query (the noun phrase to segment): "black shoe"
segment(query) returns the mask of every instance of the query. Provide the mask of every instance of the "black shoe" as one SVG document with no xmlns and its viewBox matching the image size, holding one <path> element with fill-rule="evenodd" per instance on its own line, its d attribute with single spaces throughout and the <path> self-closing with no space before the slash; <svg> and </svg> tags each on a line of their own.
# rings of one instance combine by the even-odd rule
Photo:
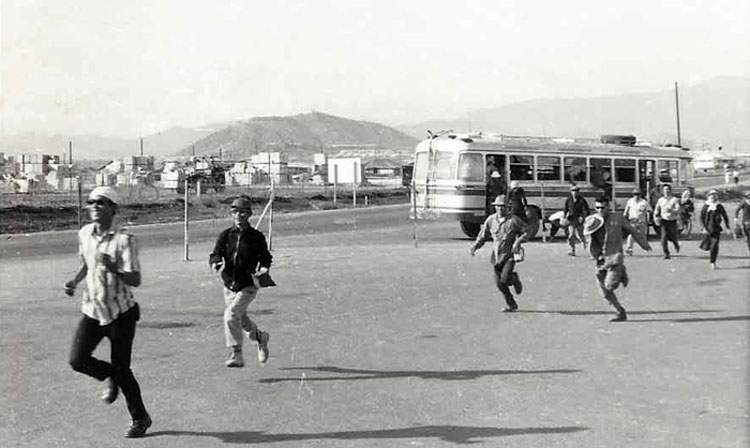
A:
<svg viewBox="0 0 750 448">
<path fill-rule="evenodd" d="M 671 259 L 671 256 L 668 254 L 666 254 L 662 257 L 665 259 Z"/>
<path fill-rule="evenodd" d="M 518 295 L 522 293 L 523 289 L 523 284 L 517 274 L 515 277 L 515 281 L 513 285 L 515 293 Z"/>
<path fill-rule="evenodd" d="M 112 375 L 105 380 L 107 383 L 107 388 L 102 394 L 101 399 L 104 403 L 109 404 L 113 403 L 117 399 L 118 395 L 119 389 Z"/>
<path fill-rule="evenodd" d="M 126 434 L 126 438 L 138 438 L 143 437 L 146 433 L 148 429 L 152 424 L 152 421 L 149 415 L 147 415 L 140 419 L 134 420 L 131 425 Z"/>
<path fill-rule="evenodd" d="M 619 312 L 617 316 L 610 319 L 610 322 L 620 322 L 625 321 L 627 320 L 627 316 L 625 311 Z"/>
<path fill-rule="evenodd" d="M 512 299 L 511 298 L 512 302 L 501 310 L 505 313 L 515 312 L 518 308 L 518 306 L 516 302 Z"/>
</svg>

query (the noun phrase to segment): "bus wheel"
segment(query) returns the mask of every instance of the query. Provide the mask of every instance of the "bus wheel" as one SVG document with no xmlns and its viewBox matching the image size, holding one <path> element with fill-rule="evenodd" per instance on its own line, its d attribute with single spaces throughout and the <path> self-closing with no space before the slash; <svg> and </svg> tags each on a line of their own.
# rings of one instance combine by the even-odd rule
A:
<svg viewBox="0 0 750 448">
<path fill-rule="evenodd" d="M 481 224 L 475 222 L 467 221 L 460 221 L 460 225 L 461 229 L 465 235 L 471 238 L 475 238 L 478 236 L 481 226 Z"/>
<path fill-rule="evenodd" d="M 526 236 L 529 241 L 536 236 L 539 230 L 541 221 L 541 211 L 537 207 L 533 206 L 527 206 L 526 212 L 527 224 Z"/>
</svg>

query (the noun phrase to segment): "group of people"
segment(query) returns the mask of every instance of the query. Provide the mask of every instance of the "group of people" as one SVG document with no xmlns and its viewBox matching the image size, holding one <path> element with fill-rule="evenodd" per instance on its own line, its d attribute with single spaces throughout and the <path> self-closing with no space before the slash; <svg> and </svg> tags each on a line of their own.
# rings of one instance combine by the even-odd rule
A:
<svg viewBox="0 0 750 448">
<path fill-rule="evenodd" d="M 71 345 L 69 362 L 73 370 L 107 383 L 101 399 L 108 404 L 113 403 L 122 391 L 132 422 L 125 435 L 130 438 L 142 437 L 153 424 L 144 404 L 139 384 L 130 368 L 136 325 L 140 318 L 140 308 L 131 290 L 142 284 L 137 244 L 134 237 L 116 226 L 114 220 L 120 199 L 112 187 L 98 187 L 89 194 L 87 205 L 91 221 L 78 232 L 78 252 L 81 263 L 73 278 L 65 283 L 64 292 L 73 297 L 79 283 L 85 280 L 81 303 L 81 315 Z M 235 368 L 244 366 L 242 347 L 245 336 L 257 346 L 258 362 L 265 363 L 269 357 L 269 333 L 262 330 L 247 316 L 247 309 L 265 283 L 274 285 L 268 274 L 273 259 L 263 234 L 251 226 L 252 200 L 242 195 L 231 203 L 233 225 L 221 232 L 209 257 L 210 268 L 221 273 L 225 305 L 224 334 L 229 353 L 225 366 Z M 603 298 L 610 303 L 617 313 L 611 321 L 626 321 L 627 314 L 614 292 L 620 285 L 627 286 L 629 282 L 623 254 L 623 237 L 627 236 L 625 251 L 632 255 L 633 240 L 646 251 L 651 251 L 645 230 L 648 205 L 637 190 L 627 204 L 623 215 L 610 212 L 609 198 L 603 195 L 596 198 L 592 215 L 578 188 L 573 186 L 564 211 L 569 227 L 569 243 L 574 256 L 576 242 L 588 243 L 590 254 L 595 261 L 597 286 Z M 507 195 L 498 195 L 491 204 L 495 210 L 485 221 L 470 251 L 472 256 L 488 241 L 493 241 L 492 263 L 496 285 L 506 301 L 505 312 L 514 312 L 519 308 L 514 296 L 522 293 L 523 285 L 515 268 L 517 256 L 527 238 L 524 210 L 526 206 L 525 195 L 519 186 L 512 184 Z M 728 215 L 712 189 L 701 212 L 701 222 L 708 236 L 711 265 L 715 266 L 723 223 L 729 228 Z M 653 213 L 661 220 L 663 251 L 668 259 L 667 241 L 672 241 L 679 252 L 679 244 L 673 236 L 673 224 L 681 205 L 672 198 L 670 186 L 666 185 Z M 750 190 L 735 215 L 735 221 L 744 234 L 750 252 Z M 109 339 L 111 350 L 109 362 L 92 357 L 95 349 L 104 338 Z"/>
<path fill-rule="evenodd" d="M 114 220 L 120 200 L 116 190 L 110 187 L 97 187 L 90 194 L 86 203 L 92 222 L 78 231 L 78 252 L 81 263 L 73 278 L 65 283 L 64 292 L 73 297 L 79 283 L 85 280 L 81 303 L 81 316 L 73 338 L 68 362 L 74 370 L 104 382 L 106 386 L 101 398 L 107 404 L 113 403 L 122 391 L 132 422 L 124 435 L 129 438 L 142 438 L 153 423 L 143 401 L 140 387 L 131 369 L 131 357 L 137 322 L 140 318 L 140 308 L 131 290 L 141 285 L 141 272 L 136 241 L 134 237 L 116 226 Z M 250 225 L 249 219 L 252 214 L 252 200 L 245 195 L 233 200 L 230 208 L 234 222 L 232 226 L 221 232 L 209 257 L 209 266 L 221 274 L 225 304 L 224 321 L 224 333 L 226 344 L 230 351 L 226 366 L 235 368 L 244 366 L 242 350 L 244 336 L 257 345 L 259 363 L 265 363 L 269 357 L 269 333 L 261 330 L 247 315 L 248 306 L 256 297 L 260 287 L 274 284 L 269 275 L 272 257 L 263 234 Z M 93 354 L 97 346 L 106 337 L 110 342 L 110 362 L 95 358 Z"/>
<path fill-rule="evenodd" d="M 595 213 L 591 215 L 588 204 L 581 194 L 578 186 L 572 185 L 559 222 L 568 227 L 569 256 L 575 256 L 576 244 L 580 243 L 589 248 L 590 255 L 596 263 L 596 274 L 597 286 L 601 295 L 617 312 L 611 321 L 618 322 L 627 320 L 627 312 L 618 300 L 615 291 L 620 285 L 627 286 L 629 279 L 624 261 L 624 253 L 632 255 L 635 242 L 645 251 L 652 251 L 647 236 L 649 213 L 653 213 L 654 223 L 660 227 L 660 241 L 665 260 L 671 258 L 668 245 L 671 241 L 676 253 L 681 249 L 677 235 L 678 221 L 686 207 L 694 207 L 689 194 L 679 198 L 672 195 L 671 185 L 665 184 L 662 188 L 662 194 L 652 211 L 649 202 L 642 197 L 640 190 L 635 189 L 622 214 L 612 213 L 608 194 L 596 197 L 594 207 Z M 472 256 L 488 241 L 493 241 L 493 250 L 490 257 L 496 285 L 506 303 L 503 312 L 514 312 L 519 308 L 511 288 L 519 295 L 523 289 L 521 280 L 515 269 L 514 253 L 519 251 L 522 243 L 527 240 L 525 221 L 511 211 L 511 205 L 504 195 L 499 195 L 492 202 L 496 212 L 486 218 L 470 250 Z M 700 213 L 700 221 L 703 228 L 704 240 L 700 247 L 709 251 L 710 268 L 715 270 L 722 230 L 731 231 L 728 216 L 716 190 L 710 190 Z M 735 213 L 735 225 L 744 234 L 750 253 L 750 190 L 744 193 L 744 200 Z"/>
</svg>

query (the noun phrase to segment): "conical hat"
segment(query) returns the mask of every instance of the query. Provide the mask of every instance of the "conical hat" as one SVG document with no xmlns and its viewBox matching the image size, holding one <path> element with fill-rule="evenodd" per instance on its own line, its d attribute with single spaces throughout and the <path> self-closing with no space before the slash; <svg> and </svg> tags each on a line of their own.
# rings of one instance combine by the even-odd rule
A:
<svg viewBox="0 0 750 448">
<path fill-rule="evenodd" d="M 584 228 L 583 233 L 585 237 L 597 231 L 603 226 L 604 222 L 603 218 L 601 216 L 594 214 L 596 215 L 591 215 L 586 218 L 584 224 Z"/>
</svg>

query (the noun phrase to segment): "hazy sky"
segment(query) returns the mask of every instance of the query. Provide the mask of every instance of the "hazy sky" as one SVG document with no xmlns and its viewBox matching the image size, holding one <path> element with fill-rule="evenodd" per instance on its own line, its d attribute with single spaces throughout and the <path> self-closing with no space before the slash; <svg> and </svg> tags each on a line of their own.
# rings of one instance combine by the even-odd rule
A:
<svg viewBox="0 0 750 448">
<path fill-rule="evenodd" d="M 434 118 L 451 118 L 469 110 L 535 98 L 592 96 L 671 89 L 675 81 L 685 86 L 725 75 L 750 76 L 750 2 L 746 0 L 571 0 L 565 1 L 517 0 L 439 1 L 415 0 L 201 1 L 179 0 L 0 0 L 0 64 L 0 134 L 35 131 L 138 137 L 177 125 L 191 126 L 264 115 L 290 115 L 314 110 L 387 124 L 411 123 Z"/>
</svg>

